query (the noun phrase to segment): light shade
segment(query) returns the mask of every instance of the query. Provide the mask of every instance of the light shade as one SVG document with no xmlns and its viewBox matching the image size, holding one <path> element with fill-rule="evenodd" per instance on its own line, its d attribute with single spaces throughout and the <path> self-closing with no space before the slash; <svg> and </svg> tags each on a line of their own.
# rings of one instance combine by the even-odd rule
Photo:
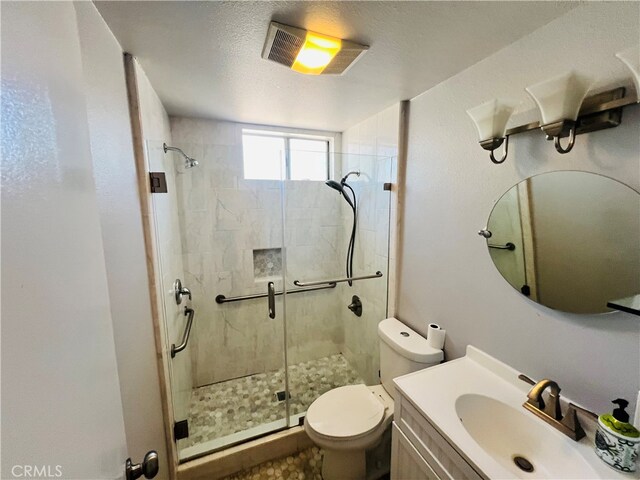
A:
<svg viewBox="0 0 640 480">
<path fill-rule="evenodd" d="M 294 62 L 291 68 L 299 73 L 320 75 L 326 67 L 341 49 L 341 39 L 319 34 L 314 32 L 307 32 L 304 44 L 298 53 Z"/>
<path fill-rule="evenodd" d="M 616 54 L 615 56 L 620 60 L 628 67 L 632 74 L 636 90 L 636 94 L 639 102 L 640 102 L 640 46 L 635 46 L 627 49 Z"/>
<path fill-rule="evenodd" d="M 487 140 L 494 138 L 500 138 L 505 137 L 506 125 L 514 110 L 518 103 L 507 100 L 494 99 L 466 111 L 474 122 L 481 142 Z"/>
<path fill-rule="evenodd" d="M 591 78 L 572 71 L 565 74 L 537 84 L 530 86 L 525 89 L 537 105 L 542 117 L 542 125 L 555 123 L 564 120 L 576 121 L 580 108 L 593 82 Z"/>
</svg>

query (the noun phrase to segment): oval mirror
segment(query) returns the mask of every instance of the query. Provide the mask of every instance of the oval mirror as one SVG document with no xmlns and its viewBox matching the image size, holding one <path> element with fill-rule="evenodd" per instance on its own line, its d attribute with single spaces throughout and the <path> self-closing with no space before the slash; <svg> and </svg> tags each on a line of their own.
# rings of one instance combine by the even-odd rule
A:
<svg viewBox="0 0 640 480">
<path fill-rule="evenodd" d="M 640 194 L 626 185 L 605 176 L 579 171 L 555 171 L 531 177 L 514 186 L 497 201 L 489 217 L 487 228 L 492 234 L 487 240 L 488 250 L 495 265 L 507 282 L 533 301 L 560 311 L 579 313 L 603 313 L 612 311 L 606 303 L 640 293 Z"/>
</svg>

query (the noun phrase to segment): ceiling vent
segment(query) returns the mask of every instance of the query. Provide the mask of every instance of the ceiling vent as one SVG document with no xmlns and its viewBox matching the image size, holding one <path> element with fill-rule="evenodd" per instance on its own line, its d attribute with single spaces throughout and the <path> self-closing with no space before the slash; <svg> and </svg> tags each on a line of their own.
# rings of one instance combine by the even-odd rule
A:
<svg viewBox="0 0 640 480">
<path fill-rule="evenodd" d="M 320 75 L 343 75 L 370 47 L 275 22 L 271 22 L 268 31 L 262 54 L 262 58 L 276 62 L 301 73 Z M 305 64 L 303 52 L 310 45 L 311 51 L 308 57 L 317 63 L 311 65 Z"/>
</svg>

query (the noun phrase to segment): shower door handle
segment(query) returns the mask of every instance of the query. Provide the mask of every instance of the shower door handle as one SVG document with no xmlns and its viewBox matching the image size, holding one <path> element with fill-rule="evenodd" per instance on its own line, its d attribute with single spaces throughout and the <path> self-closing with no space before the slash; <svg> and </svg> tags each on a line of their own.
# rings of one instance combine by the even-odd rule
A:
<svg viewBox="0 0 640 480">
<path fill-rule="evenodd" d="M 269 316 L 272 320 L 276 317 L 275 304 L 275 290 L 274 283 L 272 282 L 268 282 L 268 306 Z"/>
</svg>

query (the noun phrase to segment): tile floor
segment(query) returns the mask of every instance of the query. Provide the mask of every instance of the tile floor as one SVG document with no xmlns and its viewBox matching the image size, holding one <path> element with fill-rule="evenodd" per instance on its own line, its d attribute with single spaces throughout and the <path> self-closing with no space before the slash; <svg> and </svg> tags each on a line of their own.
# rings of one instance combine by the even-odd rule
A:
<svg viewBox="0 0 640 480">
<path fill-rule="evenodd" d="M 284 390 L 284 368 L 276 371 L 252 375 L 197 388 L 192 393 L 189 417 L 189 437 L 181 441 L 180 448 L 185 448 L 271 422 L 285 418 L 285 402 L 276 400 L 275 393 Z M 291 400 L 290 414 L 303 413 L 316 398 L 327 391 L 336 387 L 364 382 L 341 354 L 334 355 L 293 365 L 289 369 L 289 377 Z"/>
<path fill-rule="evenodd" d="M 286 479 L 293 480 L 322 480 L 321 470 L 322 460 L 322 450 L 316 447 L 311 448 L 298 453 L 295 455 L 282 458 L 277 460 L 269 461 L 226 478 L 225 480 L 282 480 Z"/>
</svg>

